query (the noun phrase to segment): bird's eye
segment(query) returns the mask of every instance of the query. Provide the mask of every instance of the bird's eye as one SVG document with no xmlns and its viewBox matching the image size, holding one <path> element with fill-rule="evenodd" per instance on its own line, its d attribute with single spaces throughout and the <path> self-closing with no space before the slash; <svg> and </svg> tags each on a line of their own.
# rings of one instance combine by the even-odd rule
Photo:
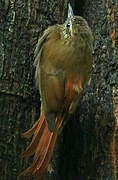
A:
<svg viewBox="0 0 118 180">
<path fill-rule="evenodd" d="M 66 26 L 68 29 L 70 26 L 69 22 Z"/>
</svg>

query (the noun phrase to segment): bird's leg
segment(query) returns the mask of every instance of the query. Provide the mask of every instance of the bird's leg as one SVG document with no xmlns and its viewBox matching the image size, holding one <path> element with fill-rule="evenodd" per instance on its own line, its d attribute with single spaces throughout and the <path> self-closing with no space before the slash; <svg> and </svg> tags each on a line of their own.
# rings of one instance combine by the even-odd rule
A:
<svg viewBox="0 0 118 180">
<path fill-rule="evenodd" d="M 52 169 L 52 165 L 53 164 L 49 163 L 47 171 L 50 173 L 48 174 L 52 174 L 54 171 L 53 167 Z"/>
</svg>

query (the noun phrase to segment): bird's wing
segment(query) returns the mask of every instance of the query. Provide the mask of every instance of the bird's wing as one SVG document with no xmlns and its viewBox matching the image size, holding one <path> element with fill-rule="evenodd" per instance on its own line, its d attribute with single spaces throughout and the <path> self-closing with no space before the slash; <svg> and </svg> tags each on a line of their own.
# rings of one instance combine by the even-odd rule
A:
<svg viewBox="0 0 118 180">
<path fill-rule="evenodd" d="M 42 50 L 46 40 L 47 39 L 49 34 L 56 28 L 56 26 L 53 26 L 49 27 L 45 30 L 43 35 L 40 37 L 36 46 L 36 48 L 34 52 L 35 59 L 34 64 L 34 66 L 38 66 L 37 65 L 40 61 Z"/>
<path fill-rule="evenodd" d="M 45 30 L 43 35 L 40 37 L 36 46 L 36 48 L 34 52 L 35 62 L 34 60 L 34 65 L 36 68 L 35 76 L 36 84 L 37 88 L 40 88 L 40 83 L 39 85 L 40 79 L 40 68 L 39 70 L 42 54 L 45 43 L 49 36 L 52 31 L 57 27 L 59 26 L 52 26 L 50 27 L 49 27 Z"/>
</svg>

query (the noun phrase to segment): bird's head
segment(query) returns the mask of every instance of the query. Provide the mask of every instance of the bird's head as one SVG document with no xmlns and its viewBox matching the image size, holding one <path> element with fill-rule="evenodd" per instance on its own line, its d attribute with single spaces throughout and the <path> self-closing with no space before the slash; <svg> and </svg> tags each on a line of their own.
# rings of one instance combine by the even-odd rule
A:
<svg viewBox="0 0 118 180">
<path fill-rule="evenodd" d="M 71 6 L 69 2 L 68 9 L 68 17 L 65 23 L 65 28 L 66 34 L 72 37 L 78 35 L 79 31 L 80 33 L 84 28 L 88 27 L 88 23 L 87 22 L 83 17 L 79 16 L 74 16 L 74 14 Z"/>
</svg>

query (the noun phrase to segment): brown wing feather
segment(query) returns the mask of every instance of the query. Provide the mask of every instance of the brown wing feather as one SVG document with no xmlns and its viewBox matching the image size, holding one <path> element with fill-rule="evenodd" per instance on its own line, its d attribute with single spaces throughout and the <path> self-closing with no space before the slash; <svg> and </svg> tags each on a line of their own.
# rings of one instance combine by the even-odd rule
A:
<svg viewBox="0 0 118 180">
<path fill-rule="evenodd" d="M 36 83 L 40 90 L 41 99 L 42 103 L 42 109 L 46 117 L 47 122 L 50 129 L 53 130 L 55 126 L 55 119 L 58 112 L 60 112 L 60 109 L 63 103 L 64 95 L 64 75 L 63 70 L 62 72 L 60 68 L 53 67 L 50 60 L 50 54 L 51 54 L 53 59 L 53 51 L 52 49 L 49 55 L 48 53 L 49 56 L 47 56 L 46 47 L 48 43 L 51 45 L 52 38 L 52 34 L 54 36 L 54 40 L 57 42 L 60 37 L 60 33 L 58 33 L 58 28 L 61 26 L 57 25 L 59 26 L 53 26 L 49 28 L 45 31 L 43 36 L 42 36 L 38 42 L 35 52 L 35 63 L 34 63 L 36 66 L 36 74 L 35 72 Z"/>
</svg>

